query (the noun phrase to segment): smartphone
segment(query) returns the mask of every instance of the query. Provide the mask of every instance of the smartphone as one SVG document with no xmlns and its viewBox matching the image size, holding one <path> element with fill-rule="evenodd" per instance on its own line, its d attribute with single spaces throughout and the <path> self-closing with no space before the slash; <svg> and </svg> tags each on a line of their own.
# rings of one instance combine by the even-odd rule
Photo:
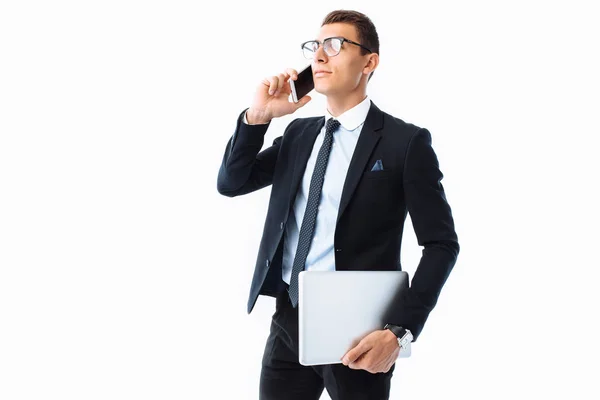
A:
<svg viewBox="0 0 600 400">
<path fill-rule="evenodd" d="M 309 93 L 310 91 L 314 89 L 314 83 L 312 70 L 311 63 L 298 74 L 298 78 L 294 81 L 293 79 L 289 79 L 292 95 L 292 100 L 296 103 L 303 97 Z"/>
</svg>

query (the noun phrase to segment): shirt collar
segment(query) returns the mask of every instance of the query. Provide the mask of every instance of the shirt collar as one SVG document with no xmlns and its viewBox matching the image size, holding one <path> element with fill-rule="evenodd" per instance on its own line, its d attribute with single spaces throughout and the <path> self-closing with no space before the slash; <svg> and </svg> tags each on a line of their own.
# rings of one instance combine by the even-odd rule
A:
<svg viewBox="0 0 600 400">
<path fill-rule="evenodd" d="M 340 123 L 343 128 L 348 131 L 353 131 L 364 122 L 369 111 L 371 101 L 368 95 L 364 100 L 352 108 L 346 111 L 336 118 Z M 329 112 L 326 107 L 325 112 L 325 124 L 331 118 L 335 118 Z"/>
</svg>

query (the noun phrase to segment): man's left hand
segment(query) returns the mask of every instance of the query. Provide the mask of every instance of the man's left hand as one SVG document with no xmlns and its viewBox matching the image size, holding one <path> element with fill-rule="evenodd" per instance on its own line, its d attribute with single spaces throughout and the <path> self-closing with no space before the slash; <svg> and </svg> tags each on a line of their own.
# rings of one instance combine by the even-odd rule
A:
<svg viewBox="0 0 600 400">
<path fill-rule="evenodd" d="M 355 347 L 347 352 L 342 359 L 343 364 L 352 369 L 363 369 L 371 373 L 388 372 L 397 359 L 399 354 L 400 350 L 396 335 L 388 329 L 377 330 L 364 337 Z"/>
</svg>

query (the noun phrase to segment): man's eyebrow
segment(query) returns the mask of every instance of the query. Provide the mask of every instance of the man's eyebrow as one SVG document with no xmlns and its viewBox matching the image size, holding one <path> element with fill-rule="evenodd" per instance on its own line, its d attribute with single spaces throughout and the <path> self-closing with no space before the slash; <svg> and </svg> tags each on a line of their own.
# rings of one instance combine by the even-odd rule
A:
<svg viewBox="0 0 600 400">
<path fill-rule="evenodd" d="M 333 38 L 340 38 L 344 36 L 338 35 L 330 35 L 332 36 L 328 36 L 322 39 L 316 38 L 318 39 L 313 39 L 318 41 L 321 42 L 326 39 Z"/>
</svg>

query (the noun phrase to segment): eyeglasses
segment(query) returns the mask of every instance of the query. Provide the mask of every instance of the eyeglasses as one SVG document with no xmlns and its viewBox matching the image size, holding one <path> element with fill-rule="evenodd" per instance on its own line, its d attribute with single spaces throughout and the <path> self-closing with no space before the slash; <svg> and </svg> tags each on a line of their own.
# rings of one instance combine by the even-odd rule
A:
<svg viewBox="0 0 600 400">
<path fill-rule="evenodd" d="M 372 53 L 372 51 L 359 43 L 350 40 L 343 37 L 331 37 L 323 40 L 322 44 L 325 52 L 327 56 L 332 57 L 338 55 L 341 50 L 343 42 L 347 42 L 356 45 L 366 50 L 370 53 Z M 313 59 L 315 54 L 320 46 L 321 42 L 317 40 L 310 40 L 302 43 L 301 47 L 305 58 L 309 59 Z"/>
</svg>

